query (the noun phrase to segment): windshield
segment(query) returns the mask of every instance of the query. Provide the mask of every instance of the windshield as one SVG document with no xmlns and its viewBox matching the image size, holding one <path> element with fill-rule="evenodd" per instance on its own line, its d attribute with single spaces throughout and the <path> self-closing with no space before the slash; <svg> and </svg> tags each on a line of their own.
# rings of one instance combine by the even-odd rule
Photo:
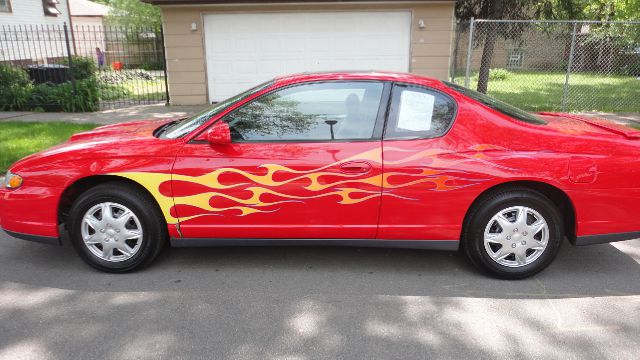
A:
<svg viewBox="0 0 640 360">
<path fill-rule="evenodd" d="M 466 96 L 471 98 L 495 110 L 515 119 L 532 124 L 546 125 L 545 121 L 538 117 L 514 106 L 489 96 L 453 83 L 445 82 L 447 86 Z"/>
<path fill-rule="evenodd" d="M 191 117 L 176 122 L 165 128 L 159 137 L 173 139 L 183 137 L 201 126 L 216 114 L 232 104 L 243 99 L 272 85 L 274 81 L 271 80 L 221 102 L 217 103 L 201 112 Z"/>
</svg>

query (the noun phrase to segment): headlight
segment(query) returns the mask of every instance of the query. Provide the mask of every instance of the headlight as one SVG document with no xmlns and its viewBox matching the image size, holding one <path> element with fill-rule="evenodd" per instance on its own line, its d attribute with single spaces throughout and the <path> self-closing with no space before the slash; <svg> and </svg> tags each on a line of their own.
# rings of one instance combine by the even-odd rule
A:
<svg viewBox="0 0 640 360">
<path fill-rule="evenodd" d="M 4 186 L 9 189 L 15 189 L 21 186 L 23 182 L 23 179 L 19 175 L 12 173 L 9 170 L 6 174 L 4 181 Z"/>
</svg>

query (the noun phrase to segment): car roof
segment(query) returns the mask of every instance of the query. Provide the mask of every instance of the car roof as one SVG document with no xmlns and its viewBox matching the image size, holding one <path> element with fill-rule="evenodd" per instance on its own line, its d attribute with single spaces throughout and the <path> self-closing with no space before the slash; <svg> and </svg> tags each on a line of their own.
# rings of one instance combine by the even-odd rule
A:
<svg viewBox="0 0 640 360">
<path fill-rule="evenodd" d="M 384 71 L 375 71 L 348 71 L 326 72 L 312 72 L 295 74 L 282 76 L 275 78 L 276 83 L 291 83 L 330 80 L 366 80 L 389 81 L 411 83 L 434 87 L 442 87 L 443 83 L 439 80 L 414 74 L 398 72 Z"/>
</svg>

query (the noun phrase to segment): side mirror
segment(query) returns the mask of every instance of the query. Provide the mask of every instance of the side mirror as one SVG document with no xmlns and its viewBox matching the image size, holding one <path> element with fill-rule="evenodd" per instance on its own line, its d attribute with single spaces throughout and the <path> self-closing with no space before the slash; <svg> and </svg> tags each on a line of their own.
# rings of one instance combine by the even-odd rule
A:
<svg viewBox="0 0 640 360">
<path fill-rule="evenodd" d="M 209 129 L 207 133 L 206 138 L 210 145 L 226 145 L 231 143 L 231 137 L 229 125 L 223 121 L 218 121 Z"/>
</svg>

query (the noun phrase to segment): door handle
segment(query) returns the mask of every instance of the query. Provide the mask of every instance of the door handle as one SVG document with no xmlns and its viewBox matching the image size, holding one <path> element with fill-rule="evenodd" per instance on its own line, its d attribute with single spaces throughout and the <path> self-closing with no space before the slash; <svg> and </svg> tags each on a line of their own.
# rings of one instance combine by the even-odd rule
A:
<svg viewBox="0 0 640 360">
<path fill-rule="evenodd" d="M 372 166 L 369 163 L 365 162 L 347 162 L 340 165 L 340 171 L 344 173 L 355 174 L 362 174 L 371 171 Z"/>
</svg>

